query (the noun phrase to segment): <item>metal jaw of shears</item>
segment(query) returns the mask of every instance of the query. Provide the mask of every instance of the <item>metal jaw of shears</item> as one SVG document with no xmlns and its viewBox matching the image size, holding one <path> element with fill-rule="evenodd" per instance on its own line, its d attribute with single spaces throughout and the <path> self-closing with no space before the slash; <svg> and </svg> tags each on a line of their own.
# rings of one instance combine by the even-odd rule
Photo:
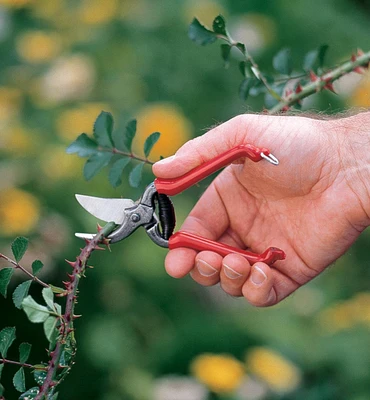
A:
<svg viewBox="0 0 370 400">
<path fill-rule="evenodd" d="M 251 263 L 259 261 L 272 264 L 276 261 L 285 259 L 285 252 L 275 247 L 270 247 L 261 254 L 236 248 L 183 231 L 179 231 L 173 234 L 175 226 L 175 215 L 173 206 L 169 197 L 179 193 L 239 158 L 246 157 L 255 162 L 264 159 L 275 165 L 279 163 L 276 157 L 271 154 L 268 149 L 262 149 L 249 144 L 238 146 L 214 158 L 199 166 L 180 177 L 172 179 L 164 179 L 158 178 L 146 188 L 140 200 L 136 202 L 129 199 L 106 199 L 80 195 L 76 195 L 77 201 L 89 212 L 96 217 L 107 222 L 112 221 L 117 224 L 117 229 L 108 236 L 110 243 L 116 243 L 131 235 L 138 227 L 144 227 L 148 235 L 155 244 L 171 249 L 182 247 L 192 248 L 197 251 L 208 250 L 213 251 L 223 256 L 232 253 L 237 253 L 243 256 Z M 76 236 L 86 239 L 91 239 L 94 235 L 77 233 Z M 158 214 L 154 211 L 158 208 Z"/>
</svg>

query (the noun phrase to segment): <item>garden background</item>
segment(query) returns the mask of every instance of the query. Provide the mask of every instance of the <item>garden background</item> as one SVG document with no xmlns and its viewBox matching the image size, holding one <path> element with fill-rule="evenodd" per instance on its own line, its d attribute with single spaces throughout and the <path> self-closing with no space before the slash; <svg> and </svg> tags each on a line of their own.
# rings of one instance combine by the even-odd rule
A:
<svg viewBox="0 0 370 400">
<path fill-rule="evenodd" d="M 187 38 L 187 29 L 194 16 L 209 26 L 218 14 L 224 14 L 233 37 L 247 45 L 263 71 L 272 70 L 272 57 L 281 47 L 291 47 L 296 72 L 300 73 L 304 54 L 322 44 L 329 44 L 326 66 L 335 65 L 349 58 L 357 48 L 369 49 L 370 25 L 370 2 L 366 0 L 288 1 L 196 0 L 0 0 L 0 251 L 10 255 L 10 242 L 18 235 L 28 236 L 31 242 L 25 265 L 36 258 L 44 261 L 43 280 L 59 286 L 69 268 L 63 259 L 74 259 L 82 245 L 74 236 L 75 231 L 95 231 L 96 221 L 78 205 L 73 195 L 78 193 L 107 197 L 139 197 L 144 185 L 153 179 L 150 167 L 146 167 L 143 185 L 137 189 L 130 188 L 126 177 L 116 190 L 109 185 L 106 170 L 88 183 L 82 177 L 83 159 L 65 153 L 66 147 L 82 132 L 91 133 L 94 120 L 101 110 L 111 111 L 122 130 L 129 119 L 138 118 L 138 131 L 135 150 L 140 154 L 145 137 L 156 130 L 163 134 L 151 153 L 151 160 L 170 155 L 184 142 L 203 133 L 211 126 L 246 111 L 262 111 L 262 99 L 250 98 L 246 103 L 238 98 L 239 73 L 235 62 L 224 70 L 217 45 L 201 48 Z M 61 388 L 60 399 L 139 400 L 199 400 L 213 398 L 256 400 L 287 399 L 324 400 L 370 400 L 370 278 L 369 231 L 364 233 L 350 251 L 323 274 L 279 305 L 268 309 L 255 309 L 242 299 L 233 299 L 216 287 L 203 289 L 188 278 L 176 280 L 167 276 L 162 265 L 166 251 L 153 244 L 142 229 L 112 248 L 112 252 L 95 252 L 91 262 L 95 267 L 82 283 L 77 312 L 83 316 L 76 324 L 78 347 L 76 365 Z M 304 108 L 331 114 L 356 107 L 370 107 L 370 75 L 351 74 L 333 85 L 339 94 L 323 93 L 304 100 Z M 0 298 L 0 328 L 17 325 L 17 338 L 34 343 L 30 361 L 36 364 L 45 359 L 46 344 L 41 326 L 29 322 L 22 311 L 14 308 L 9 294 L 7 299 Z M 179 226 L 206 185 L 201 184 L 174 199 Z M 11 367 L 4 369 L 2 381 L 7 398 L 17 398 L 10 384 L 14 372 Z M 20 274 L 13 282 L 13 287 L 21 282 Z M 30 293 L 38 298 L 37 288 Z"/>
</svg>

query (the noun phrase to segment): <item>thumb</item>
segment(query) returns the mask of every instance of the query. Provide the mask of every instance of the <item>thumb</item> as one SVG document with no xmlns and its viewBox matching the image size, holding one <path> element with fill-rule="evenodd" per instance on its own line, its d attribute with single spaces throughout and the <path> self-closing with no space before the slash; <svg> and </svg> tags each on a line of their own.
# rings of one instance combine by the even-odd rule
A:
<svg viewBox="0 0 370 400">
<path fill-rule="evenodd" d="M 203 135 L 189 141 L 179 148 L 176 153 L 172 156 L 159 161 L 153 165 L 153 172 L 157 177 L 164 178 L 174 178 L 182 175 L 201 164 L 215 157 L 240 144 L 244 144 L 251 143 L 258 146 L 255 140 L 259 137 L 260 126 L 255 122 L 265 116 L 251 115 L 240 115 L 214 128 Z"/>
</svg>

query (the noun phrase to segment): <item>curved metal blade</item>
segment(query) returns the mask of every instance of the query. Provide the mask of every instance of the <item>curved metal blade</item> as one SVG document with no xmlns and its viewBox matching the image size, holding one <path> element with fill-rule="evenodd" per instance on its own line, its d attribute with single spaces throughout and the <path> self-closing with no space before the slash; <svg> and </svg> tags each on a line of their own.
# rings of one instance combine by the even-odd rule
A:
<svg viewBox="0 0 370 400">
<path fill-rule="evenodd" d="M 103 221 L 108 222 L 114 222 L 119 225 L 123 224 L 125 217 L 125 209 L 135 206 L 135 202 L 130 199 L 108 198 L 101 198 L 95 197 L 76 194 L 75 196 L 80 205 L 91 214 L 97 218 Z"/>
</svg>

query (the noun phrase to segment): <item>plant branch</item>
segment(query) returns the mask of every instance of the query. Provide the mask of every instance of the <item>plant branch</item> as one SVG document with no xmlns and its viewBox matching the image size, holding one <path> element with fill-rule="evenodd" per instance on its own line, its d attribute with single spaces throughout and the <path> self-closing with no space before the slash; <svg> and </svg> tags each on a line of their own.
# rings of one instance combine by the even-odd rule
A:
<svg viewBox="0 0 370 400">
<path fill-rule="evenodd" d="M 1 253 L 0 254 L 0 258 L 2 258 L 9 262 L 12 266 L 15 269 L 19 269 L 33 280 L 41 285 L 46 288 L 51 287 L 36 276 L 34 275 L 14 260 Z"/>
<path fill-rule="evenodd" d="M 131 152 L 125 152 L 118 149 L 114 147 L 112 148 L 105 147 L 99 146 L 98 149 L 99 151 L 106 152 L 110 152 L 114 154 L 118 154 L 123 156 L 128 157 L 135 160 L 143 162 L 150 165 L 151 165 L 155 164 L 147 158 L 141 157 Z"/>
<path fill-rule="evenodd" d="M 269 93 L 276 99 L 280 101 L 282 100 L 281 96 L 271 87 L 262 73 L 258 65 L 253 58 L 244 44 L 234 41 L 229 35 L 227 36 L 220 34 L 215 35 L 220 39 L 226 41 L 231 47 L 235 47 L 241 52 L 244 57 L 246 62 L 249 63 L 254 76 L 263 83 Z"/>
<path fill-rule="evenodd" d="M 72 356 L 74 356 L 74 347 L 75 343 L 74 334 L 73 322 L 77 317 L 74 313 L 74 309 L 77 302 L 78 285 L 82 276 L 83 276 L 87 266 L 87 262 L 93 251 L 99 248 L 99 243 L 105 243 L 105 239 L 116 227 L 116 223 L 109 222 L 96 234 L 92 240 L 87 241 L 86 245 L 81 251 L 75 262 L 68 262 L 73 268 L 73 273 L 68 275 L 70 279 L 65 285 L 67 290 L 65 311 L 62 317 L 62 324 L 60 330 L 60 334 L 55 349 L 50 353 L 51 357 L 47 369 L 47 374 L 45 379 L 35 400 L 43 400 L 52 388 L 59 384 L 62 380 L 64 376 L 59 380 L 56 380 L 58 370 L 61 366 L 59 365 L 62 354 L 70 343 L 72 343 L 73 351 Z"/>
<path fill-rule="evenodd" d="M 287 110 L 291 105 L 310 95 L 325 89 L 333 90 L 332 83 L 343 76 L 353 71 L 362 72 L 361 67 L 367 68 L 370 61 L 370 50 L 369 52 L 352 57 L 351 60 L 344 63 L 338 67 L 319 76 L 317 76 L 311 73 L 311 82 L 303 86 L 298 86 L 294 92 L 282 97 L 281 101 L 268 111 L 269 114 L 275 114 L 279 112 Z"/>
<path fill-rule="evenodd" d="M 21 367 L 25 367 L 34 369 L 35 368 L 34 365 L 19 362 L 3 358 L 0 359 L 0 364 L 9 364 L 16 365 Z M 42 369 L 40 368 L 39 368 L 37 369 Z M 46 368 L 45 369 L 46 371 Z"/>
</svg>

